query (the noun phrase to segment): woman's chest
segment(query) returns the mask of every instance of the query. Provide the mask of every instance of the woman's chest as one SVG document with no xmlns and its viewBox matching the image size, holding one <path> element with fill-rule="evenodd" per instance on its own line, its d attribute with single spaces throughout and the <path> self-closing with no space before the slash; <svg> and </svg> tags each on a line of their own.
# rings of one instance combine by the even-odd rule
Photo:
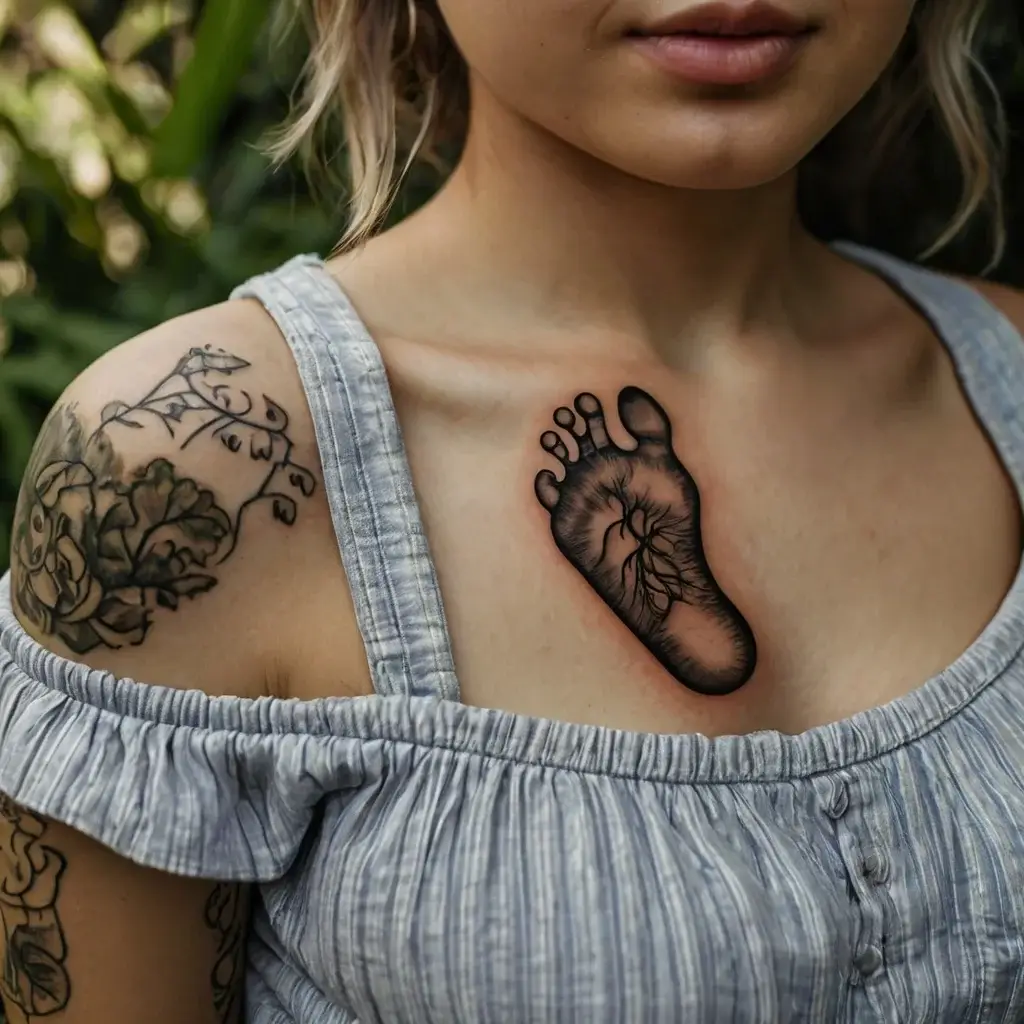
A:
<svg viewBox="0 0 1024 1024">
<path fill-rule="evenodd" d="M 964 1023 L 1019 1020 L 1024 1013 L 1024 796 L 1019 774 L 988 775 L 980 788 L 952 775 L 930 781 L 914 773 L 938 767 L 907 758 L 898 771 L 854 770 L 769 786 L 670 787 L 500 763 L 452 760 L 445 770 L 393 775 L 325 807 L 322 818 L 289 878 L 263 891 L 269 919 L 282 944 L 323 991 L 362 1022 L 663 1022 L 879 1020 Z"/>
<path fill-rule="evenodd" d="M 522 439 L 501 447 L 483 431 L 453 445 L 423 429 L 411 431 L 410 452 L 428 538 L 440 579 L 463 701 L 531 715 L 652 732 L 746 733 L 770 728 L 793 734 L 899 698 L 956 660 L 990 621 L 1009 587 L 1020 560 L 1020 508 L 998 460 L 962 403 L 870 415 L 824 409 L 824 397 L 791 396 L 809 407 L 790 416 L 762 396 L 745 409 L 739 395 L 699 401 L 667 383 L 645 378 L 638 383 L 572 394 L 545 419 L 516 424 L 510 412 L 506 429 Z"/>
</svg>

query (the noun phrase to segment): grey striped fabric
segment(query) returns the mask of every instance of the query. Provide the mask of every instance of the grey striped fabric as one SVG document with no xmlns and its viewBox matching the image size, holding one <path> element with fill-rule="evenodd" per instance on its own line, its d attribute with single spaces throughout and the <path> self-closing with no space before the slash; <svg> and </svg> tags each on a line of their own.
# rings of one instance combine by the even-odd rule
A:
<svg viewBox="0 0 1024 1024">
<path fill-rule="evenodd" d="M 173 873 L 257 882 L 259 895 L 249 948 L 246 1020 L 263 1024 L 697 1024 L 817 1022 L 986 1023 L 1024 1021 L 1024 571 L 979 640 L 948 669 L 896 703 L 793 737 L 770 733 L 721 738 L 643 735 L 535 719 L 460 705 L 442 607 L 379 354 L 353 311 L 316 259 L 304 256 L 239 291 L 265 303 L 293 349 L 313 410 L 336 525 L 378 695 L 310 702 L 216 698 L 116 678 L 55 657 L 28 639 L 0 598 L 0 789 L 28 807 L 72 825 L 134 861 Z M 952 352 L 966 391 L 1019 488 L 1024 492 L 1024 346 L 1018 333 L 973 290 L 877 253 L 845 246 L 846 253 L 884 275 L 931 319 Z"/>
</svg>

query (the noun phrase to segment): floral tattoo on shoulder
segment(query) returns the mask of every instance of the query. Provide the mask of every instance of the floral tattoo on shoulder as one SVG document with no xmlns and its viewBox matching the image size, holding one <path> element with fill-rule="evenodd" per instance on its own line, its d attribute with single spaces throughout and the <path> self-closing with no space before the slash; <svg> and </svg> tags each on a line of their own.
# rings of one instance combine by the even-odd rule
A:
<svg viewBox="0 0 1024 1024">
<path fill-rule="evenodd" d="M 293 461 L 288 414 L 266 394 L 255 396 L 244 388 L 247 360 L 210 345 L 189 350 L 162 380 L 134 404 L 122 400 L 104 407 L 97 427 L 90 432 L 73 404 L 56 407 L 45 424 L 25 476 L 16 516 L 12 568 L 12 593 L 21 613 L 44 634 L 58 637 L 79 655 L 101 647 L 116 649 L 143 643 L 158 609 L 176 611 L 181 602 L 211 591 L 218 583 L 217 569 L 236 549 L 248 511 L 263 503 L 285 527 L 295 524 L 300 504 L 316 491 L 314 473 Z M 140 432 L 149 432 L 172 453 L 142 465 L 127 465 L 122 452 L 138 446 Z"/>
</svg>

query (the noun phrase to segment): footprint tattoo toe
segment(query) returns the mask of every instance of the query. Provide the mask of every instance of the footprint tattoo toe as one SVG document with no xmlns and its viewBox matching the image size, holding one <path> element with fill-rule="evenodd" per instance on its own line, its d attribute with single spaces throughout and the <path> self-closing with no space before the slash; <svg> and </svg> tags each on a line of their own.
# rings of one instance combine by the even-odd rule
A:
<svg viewBox="0 0 1024 1024">
<path fill-rule="evenodd" d="M 550 515 L 552 535 L 559 550 L 594 590 L 678 682 L 697 693 L 713 695 L 732 693 L 752 677 L 756 661 L 756 644 L 749 625 L 718 584 L 705 557 L 701 535 L 699 490 L 673 449 L 671 420 L 660 404 L 646 392 L 632 385 L 619 392 L 617 409 L 623 427 L 635 441 L 634 448 L 621 448 L 609 437 L 602 403 L 593 393 L 579 393 L 571 408 L 559 407 L 552 416 L 556 430 L 545 430 L 540 439 L 542 450 L 560 462 L 563 478 L 544 468 L 535 477 L 535 496 Z"/>
<path fill-rule="evenodd" d="M 561 437 L 553 431 L 546 431 L 541 438 L 541 444 L 545 451 L 554 455 L 562 464 L 567 464 L 569 457 L 569 452 Z"/>
</svg>

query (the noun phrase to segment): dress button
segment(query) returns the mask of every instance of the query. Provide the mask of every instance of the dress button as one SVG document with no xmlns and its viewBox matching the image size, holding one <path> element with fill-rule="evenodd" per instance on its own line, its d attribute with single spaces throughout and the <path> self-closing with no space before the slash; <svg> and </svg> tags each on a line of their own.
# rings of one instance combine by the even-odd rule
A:
<svg viewBox="0 0 1024 1024">
<path fill-rule="evenodd" d="M 888 860 L 882 852 L 877 850 L 867 853 L 862 863 L 862 874 L 869 881 L 877 885 L 884 885 L 889 879 L 889 865 Z"/>
<path fill-rule="evenodd" d="M 831 781 L 832 792 L 825 807 L 825 812 L 831 819 L 839 819 L 847 812 L 849 805 L 849 795 L 846 783 L 840 779 L 834 777 Z"/>
<path fill-rule="evenodd" d="M 883 957 L 881 951 L 875 946 L 868 946 L 854 958 L 854 966 L 861 976 L 869 976 L 877 972 L 883 965 Z"/>
</svg>

